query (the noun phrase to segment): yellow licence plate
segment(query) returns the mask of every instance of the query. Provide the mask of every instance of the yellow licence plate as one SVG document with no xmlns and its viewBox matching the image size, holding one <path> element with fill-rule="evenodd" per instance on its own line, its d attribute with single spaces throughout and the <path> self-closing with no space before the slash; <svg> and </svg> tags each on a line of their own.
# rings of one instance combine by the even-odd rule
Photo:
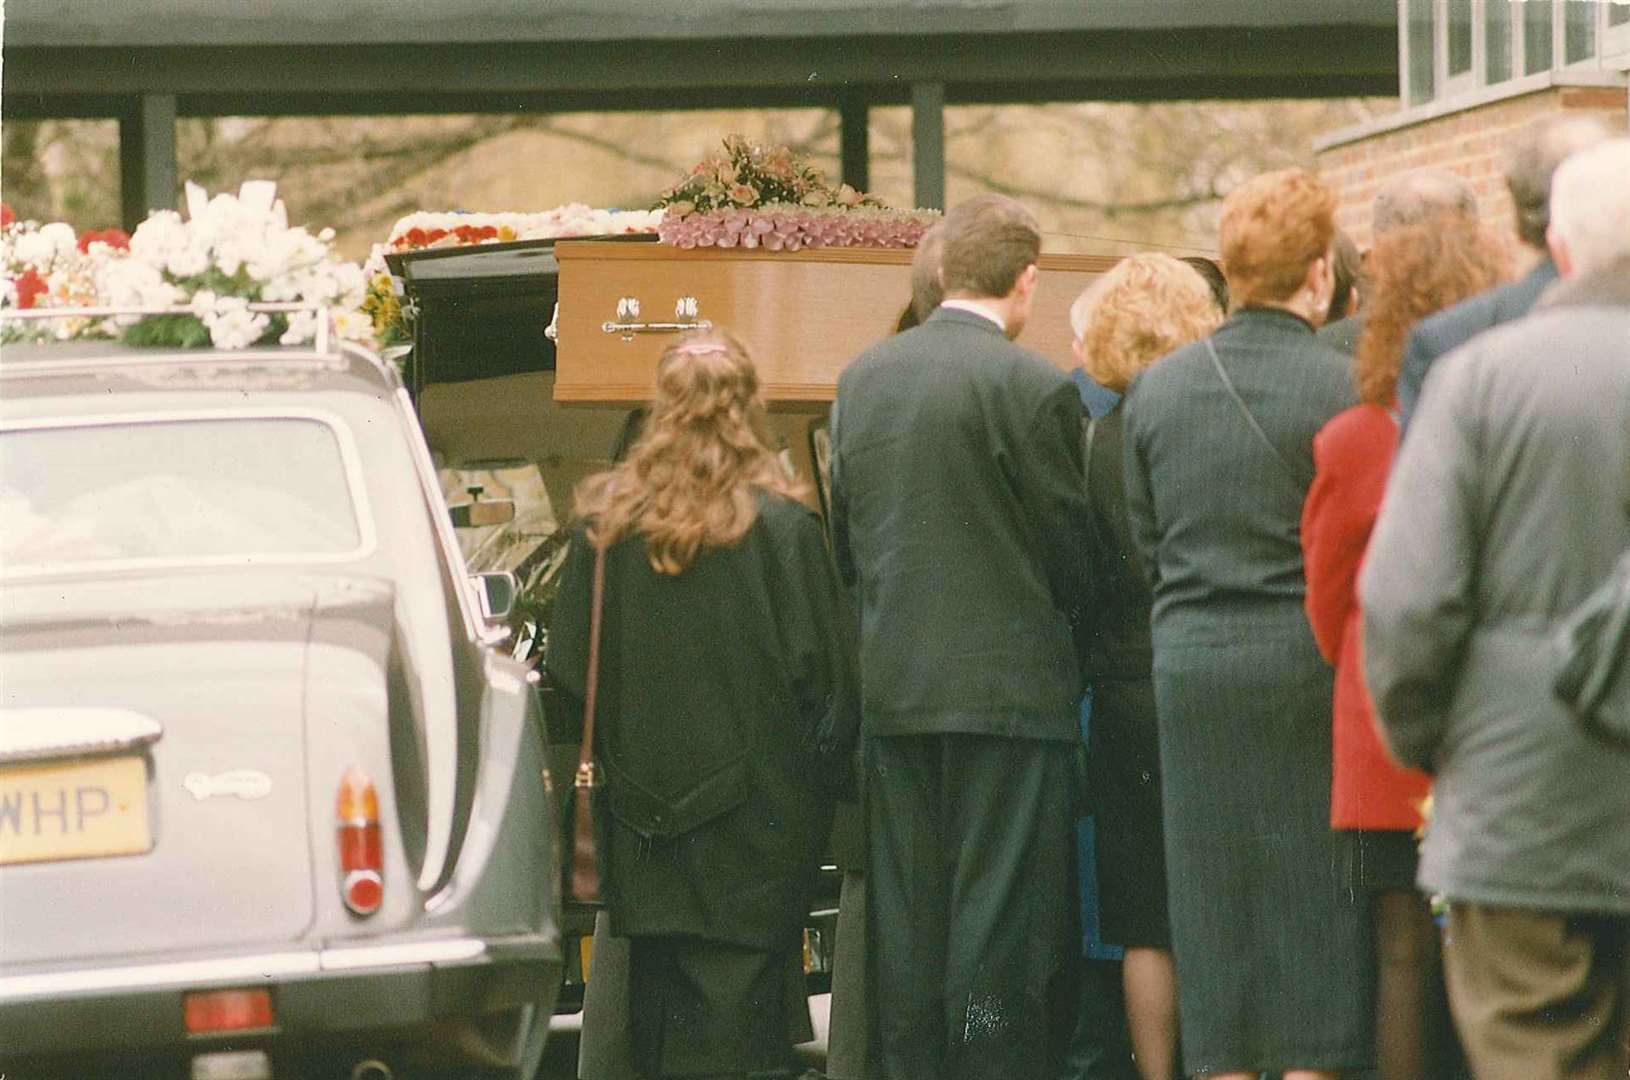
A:
<svg viewBox="0 0 1630 1080">
<path fill-rule="evenodd" d="M 151 848 L 145 761 L 139 756 L 0 767 L 0 865 L 106 856 L 144 852 Z"/>
</svg>

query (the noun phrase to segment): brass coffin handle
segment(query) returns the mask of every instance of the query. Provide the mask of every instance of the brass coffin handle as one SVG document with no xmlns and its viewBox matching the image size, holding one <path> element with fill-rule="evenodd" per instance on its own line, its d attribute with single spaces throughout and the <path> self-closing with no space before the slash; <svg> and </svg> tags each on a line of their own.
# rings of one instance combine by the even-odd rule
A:
<svg viewBox="0 0 1630 1080">
<path fill-rule="evenodd" d="M 712 321 L 698 318 L 698 301 L 693 297 L 686 296 L 679 299 L 675 306 L 675 322 L 650 322 L 638 321 L 640 313 L 640 302 L 635 297 L 621 297 L 618 302 L 616 320 L 603 322 L 601 328 L 603 333 L 620 335 L 623 341 L 632 341 L 637 334 L 652 333 L 679 333 L 692 330 L 704 330 L 712 328 Z"/>
</svg>

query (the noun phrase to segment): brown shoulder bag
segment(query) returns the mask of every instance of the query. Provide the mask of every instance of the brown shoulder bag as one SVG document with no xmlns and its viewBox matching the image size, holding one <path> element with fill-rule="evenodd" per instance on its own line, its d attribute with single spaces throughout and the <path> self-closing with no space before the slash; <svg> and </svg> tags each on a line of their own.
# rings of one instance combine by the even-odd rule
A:
<svg viewBox="0 0 1630 1080">
<path fill-rule="evenodd" d="M 594 797 L 603 787 L 594 759 L 594 732 L 600 665 L 599 659 L 601 638 L 607 552 L 604 547 L 596 546 L 593 572 L 589 646 L 584 698 L 584 713 L 579 758 L 574 780 L 573 799 L 573 829 L 567 888 L 568 897 L 577 902 L 596 903 L 601 900 L 601 884 L 596 853 L 593 807 Z"/>
</svg>

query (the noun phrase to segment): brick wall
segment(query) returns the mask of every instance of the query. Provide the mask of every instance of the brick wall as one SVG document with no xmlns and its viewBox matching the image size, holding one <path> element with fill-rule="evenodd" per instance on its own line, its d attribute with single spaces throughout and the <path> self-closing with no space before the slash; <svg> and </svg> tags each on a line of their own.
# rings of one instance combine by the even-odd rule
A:
<svg viewBox="0 0 1630 1080">
<path fill-rule="evenodd" d="M 1514 236 L 1514 212 L 1504 182 L 1504 149 L 1512 135 L 1541 116 L 1576 111 L 1598 115 L 1616 131 L 1630 127 L 1624 88 L 1553 86 L 1516 97 L 1506 98 L 1331 146 L 1318 152 L 1319 170 L 1338 192 L 1337 224 L 1364 250 L 1370 245 L 1370 203 L 1377 189 L 1391 176 L 1422 166 L 1448 167 L 1470 179 L 1477 193 L 1480 212 L 1501 234 Z"/>
</svg>

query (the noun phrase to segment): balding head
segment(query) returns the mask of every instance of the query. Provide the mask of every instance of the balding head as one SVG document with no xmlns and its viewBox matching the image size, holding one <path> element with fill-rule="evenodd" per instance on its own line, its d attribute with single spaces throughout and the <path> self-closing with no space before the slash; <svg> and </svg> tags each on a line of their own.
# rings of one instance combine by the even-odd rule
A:
<svg viewBox="0 0 1630 1080">
<path fill-rule="evenodd" d="M 1542 119 L 1529 126 L 1511 147 L 1507 159 L 1507 182 L 1515 207 L 1518 233 L 1524 243 L 1541 250 L 1545 248 L 1549 222 L 1552 178 L 1559 165 L 1573 153 L 1609 138 L 1609 132 L 1599 120 L 1587 116 Z"/>
<path fill-rule="evenodd" d="M 1471 185 L 1455 172 L 1440 168 L 1423 168 L 1404 173 L 1388 181 L 1375 196 L 1372 206 L 1372 234 L 1375 238 L 1392 229 L 1421 224 L 1444 214 L 1453 214 L 1475 221 L 1477 214 L 1476 197 Z"/>
</svg>

